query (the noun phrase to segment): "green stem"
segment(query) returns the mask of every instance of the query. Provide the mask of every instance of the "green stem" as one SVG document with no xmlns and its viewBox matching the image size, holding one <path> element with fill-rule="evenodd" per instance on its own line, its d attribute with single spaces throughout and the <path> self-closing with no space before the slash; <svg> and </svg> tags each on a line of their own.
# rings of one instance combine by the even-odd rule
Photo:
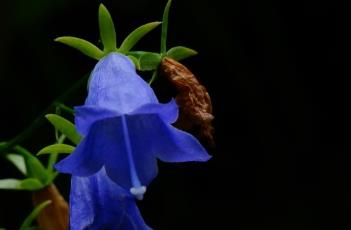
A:
<svg viewBox="0 0 351 230">
<path fill-rule="evenodd" d="M 65 112 L 71 115 L 74 115 L 74 109 L 71 109 L 73 108 L 67 106 L 64 104 L 60 102 L 57 102 L 56 105 L 56 107 Z"/>
<path fill-rule="evenodd" d="M 58 154 L 50 154 L 48 161 L 47 169 L 52 172 L 53 172 L 53 166 L 56 162 L 58 157 Z M 63 133 L 58 139 L 57 144 L 61 144 L 65 141 L 66 137 Z"/>
<path fill-rule="evenodd" d="M 153 74 L 149 82 L 148 82 L 150 86 L 153 82 L 154 82 L 157 77 L 158 73 L 157 75 L 157 68 L 153 73 Z"/>
<path fill-rule="evenodd" d="M 86 81 L 90 74 L 91 73 L 89 73 L 79 80 L 70 88 L 64 93 L 61 95 L 48 106 L 31 124 L 19 134 L 15 137 L 5 144 L 1 143 L 0 146 L 0 156 L 11 149 L 19 143 L 20 143 L 32 135 L 32 132 L 42 125 L 43 124 L 45 120 L 44 118 L 46 114 L 50 113 L 56 106 L 58 102 L 61 102 L 66 100 L 70 95 L 71 94 L 81 87 L 82 84 Z"/>
</svg>

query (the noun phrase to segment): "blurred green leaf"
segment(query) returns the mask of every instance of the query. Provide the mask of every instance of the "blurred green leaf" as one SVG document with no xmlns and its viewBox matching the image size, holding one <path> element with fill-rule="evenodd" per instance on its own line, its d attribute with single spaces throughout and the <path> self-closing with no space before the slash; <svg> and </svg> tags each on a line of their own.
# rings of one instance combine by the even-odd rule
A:
<svg viewBox="0 0 351 230">
<path fill-rule="evenodd" d="M 45 147 L 38 152 L 37 155 L 48 154 L 58 154 L 62 153 L 67 154 L 72 153 L 75 149 L 75 147 L 70 145 L 64 144 L 54 144 Z"/>
<path fill-rule="evenodd" d="M 158 65 L 160 64 L 161 60 L 162 59 L 160 54 L 156 53 L 149 52 L 145 52 L 139 59 L 140 66 L 140 70 L 144 71 L 153 70 L 157 69 Z"/>
<path fill-rule="evenodd" d="M 140 70 L 140 65 L 139 60 L 135 57 L 131 55 L 128 55 L 128 56 L 134 64 L 137 70 Z"/>
<path fill-rule="evenodd" d="M 102 4 L 100 4 L 99 9 L 99 23 L 100 35 L 104 48 L 105 55 L 106 54 L 110 52 L 117 51 L 116 45 L 116 34 L 114 24 L 111 16 L 106 7 Z"/>
<path fill-rule="evenodd" d="M 97 60 L 101 59 L 104 55 L 104 54 L 100 49 L 90 42 L 83 39 L 69 36 L 62 36 L 64 37 L 59 37 L 54 40 L 57 42 L 59 42 L 67 45 L 76 49 L 80 51 L 84 54 L 88 56 Z"/>
<path fill-rule="evenodd" d="M 164 10 L 162 22 L 161 40 L 161 50 L 160 50 L 162 55 L 164 55 L 166 53 L 167 47 L 167 41 L 168 25 L 169 11 L 171 4 L 172 0 L 169 0 L 166 5 Z"/>
<path fill-rule="evenodd" d="M 37 179 L 33 178 L 29 178 L 21 180 L 15 179 L 9 178 L 11 179 L 1 179 L 0 182 L 0 189 L 17 190 L 27 190 L 32 191 L 40 189 L 44 187 L 44 185 Z"/>
<path fill-rule="evenodd" d="M 198 53 L 194 50 L 183 46 L 176 46 L 178 47 L 174 47 L 167 51 L 166 56 L 178 61 L 189 57 L 192 56 L 196 55 Z"/>
<path fill-rule="evenodd" d="M 76 130 L 74 124 L 62 117 L 58 115 L 54 114 L 48 114 L 45 116 L 49 121 L 49 122 L 63 134 L 70 140 L 75 144 L 79 144 L 79 141 L 80 143 L 82 137 L 80 135 Z"/>
<path fill-rule="evenodd" d="M 139 27 L 130 33 L 123 42 L 121 46 L 118 50 L 118 52 L 125 54 L 134 47 L 135 44 L 143 37 L 148 33 L 162 23 L 160 22 L 150 22 L 152 23 L 148 23 Z"/>
<path fill-rule="evenodd" d="M 126 54 L 128 54 L 128 56 L 132 56 L 138 59 L 144 54 L 149 51 L 130 51 Z"/>
<path fill-rule="evenodd" d="M 6 159 L 10 161 L 22 174 L 26 175 L 27 173 L 27 171 L 24 157 L 20 155 L 10 153 L 12 154 L 6 154 Z"/>
<path fill-rule="evenodd" d="M 20 189 L 20 186 L 21 180 L 15 179 L 1 179 L 0 182 L 0 189 Z"/>
<path fill-rule="evenodd" d="M 31 228 L 32 228 L 31 225 L 32 223 L 44 208 L 51 204 L 51 200 L 46 200 L 48 201 L 45 201 L 36 206 L 34 209 L 24 221 L 21 225 L 19 230 L 27 230 Z"/>
<path fill-rule="evenodd" d="M 28 178 L 23 180 L 22 181 L 20 186 L 24 189 L 27 190 L 32 190 L 30 191 L 41 189 L 45 186 L 37 179 L 33 178 Z"/>
<path fill-rule="evenodd" d="M 39 180 L 42 184 L 46 185 L 50 182 L 49 179 L 49 175 L 48 173 L 40 161 L 26 149 L 20 146 L 15 146 L 14 149 L 16 153 L 20 154 L 24 157 L 26 164 L 27 172 L 27 176 L 30 178 L 35 178 Z"/>
<path fill-rule="evenodd" d="M 137 59 L 140 67 L 139 70 L 145 71 L 154 70 L 157 68 L 160 63 L 162 59 L 161 54 L 153 52 L 143 51 L 130 51 L 132 52 L 128 52 L 129 56 L 132 56 Z"/>
</svg>

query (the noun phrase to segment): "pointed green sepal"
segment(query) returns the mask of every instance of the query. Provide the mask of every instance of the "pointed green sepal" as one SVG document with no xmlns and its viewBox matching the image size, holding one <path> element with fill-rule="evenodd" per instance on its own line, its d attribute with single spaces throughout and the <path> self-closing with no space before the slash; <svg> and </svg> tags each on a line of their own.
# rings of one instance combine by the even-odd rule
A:
<svg viewBox="0 0 351 230">
<path fill-rule="evenodd" d="M 139 27 L 133 31 L 126 37 L 121 46 L 118 50 L 118 52 L 125 54 L 132 49 L 137 42 L 148 33 L 154 29 L 159 25 L 162 23 L 160 22 L 150 22 L 152 23 L 148 23 Z"/>
<path fill-rule="evenodd" d="M 62 36 L 64 37 L 59 37 L 54 40 L 57 42 L 59 42 L 69 46 L 76 49 L 80 51 L 84 54 L 88 56 L 97 60 L 101 59 L 104 55 L 103 51 L 102 51 L 97 47 L 93 44 L 86 40 L 74 37 L 66 36 Z"/>
<path fill-rule="evenodd" d="M 148 71 L 157 69 L 162 59 L 162 58 L 161 54 L 153 52 L 141 51 L 133 51 L 128 53 L 130 57 L 131 56 L 132 56 L 138 60 L 139 68 L 138 70 L 144 71 Z"/>
<path fill-rule="evenodd" d="M 136 69 L 139 70 L 140 70 L 140 64 L 138 58 L 135 57 L 131 55 L 128 55 L 128 58 L 131 59 L 131 60 L 134 64 Z"/>
<path fill-rule="evenodd" d="M 157 69 L 162 59 L 161 55 L 157 53 L 147 52 L 144 53 L 139 59 L 140 64 L 140 68 L 142 71 L 146 71 L 153 70 Z"/>
<path fill-rule="evenodd" d="M 136 59 L 139 65 L 139 69 L 137 70 L 145 71 L 149 71 L 157 69 L 162 59 L 162 58 L 161 54 L 153 52 L 143 51 L 130 51 L 132 52 L 128 52 L 128 55 Z"/>
<path fill-rule="evenodd" d="M 196 55 L 198 53 L 194 50 L 183 46 L 176 46 L 178 47 L 174 47 L 167 51 L 166 56 L 178 61 L 182 60 L 189 57 Z"/>
<path fill-rule="evenodd" d="M 25 175 L 27 174 L 27 170 L 24 157 L 18 154 L 14 154 L 10 153 L 12 154 L 6 154 L 6 159 L 12 163 L 23 175 Z"/>
<path fill-rule="evenodd" d="M 117 51 L 116 33 L 115 30 L 114 24 L 111 16 L 109 12 L 106 7 L 102 4 L 100 4 L 99 9 L 99 23 L 100 35 L 102 43 L 104 47 L 104 53 L 107 54 L 107 53 Z"/>
<path fill-rule="evenodd" d="M 0 182 L 0 189 L 9 190 L 24 190 L 33 191 L 38 190 L 44 187 L 44 186 L 38 179 L 32 178 L 29 178 L 21 180 L 15 179 L 1 179 Z"/>
<path fill-rule="evenodd" d="M 20 230 L 27 230 L 32 228 L 31 226 L 33 222 L 44 208 L 45 208 L 49 205 L 50 205 L 52 201 L 50 200 L 46 200 L 48 201 L 45 201 L 36 206 L 33 211 L 29 214 L 21 225 L 19 229 Z"/>
<path fill-rule="evenodd" d="M 54 114 L 48 114 L 45 116 L 49 121 L 49 122 L 63 134 L 70 140 L 75 144 L 79 144 L 79 141 L 80 143 L 82 137 L 80 135 L 76 130 L 74 124 L 69 121 L 66 119 L 58 115 Z"/>
<path fill-rule="evenodd" d="M 37 155 L 48 154 L 68 154 L 72 153 L 75 149 L 75 147 L 70 145 L 64 144 L 54 144 L 45 147 L 38 152 Z"/>
<path fill-rule="evenodd" d="M 169 0 L 166 5 L 164 10 L 162 22 L 161 40 L 161 50 L 160 50 L 162 55 L 164 55 L 166 53 L 167 47 L 167 41 L 168 25 L 169 11 L 171 4 L 172 0 Z"/>
</svg>

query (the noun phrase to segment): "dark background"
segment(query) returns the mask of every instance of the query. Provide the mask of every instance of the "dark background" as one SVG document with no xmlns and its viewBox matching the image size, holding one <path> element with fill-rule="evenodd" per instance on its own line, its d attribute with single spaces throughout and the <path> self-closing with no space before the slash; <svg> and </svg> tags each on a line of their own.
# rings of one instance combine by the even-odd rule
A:
<svg viewBox="0 0 351 230">
<path fill-rule="evenodd" d="M 146 222 L 155 229 L 341 229 L 342 224 L 348 224 L 343 229 L 350 228 L 349 218 L 351 213 L 350 162 L 349 125 L 347 107 L 350 96 L 348 89 L 350 72 L 350 6 L 344 1 L 315 2 L 305 1 L 278 1 L 174 0 L 170 15 L 169 46 L 185 45 L 199 51 L 199 55 L 183 62 L 193 71 L 207 88 L 212 97 L 214 109 L 217 147 L 210 151 L 214 158 L 208 163 L 175 165 L 160 163 L 160 175 L 151 185 L 145 199 L 139 205 Z M 93 68 L 95 61 L 67 47 L 53 42 L 54 37 L 66 35 L 80 36 L 97 44 L 98 37 L 97 12 L 99 1 L 72 0 L 14 0 L 2 2 L 0 18 L 1 33 L 0 40 L 0 95 L 1 101 L 0 140 L 8 140 L 25 128 L 50 102 L 76 81 Z M 165 0 L 144 0 L 114 1 L 103 1 L 114 17 L 119 42 L 133 29 L 144 23 L 161 19 Z M 0 191 L 0 226 L 15 230 L 31 209 L 30 195 L 26 192 Z M 53 141 L 53 130 L 47 123 L 23 144 L 33 152 Z M 158 51 L 160 28 L 147 36 L 136 48 Z M 0 158 L 0 178 L 20 176 L 12 166 Z M 71 106 L 83 103 L 85 93 L 84 88 L 66 103 Z M 68 192 L 68 177 L 60 176 L 56 182 L 67 198 Z M 164 100 L 168 99 L 161 81 L 155 84 L 155 89 Z"/>
</svg>

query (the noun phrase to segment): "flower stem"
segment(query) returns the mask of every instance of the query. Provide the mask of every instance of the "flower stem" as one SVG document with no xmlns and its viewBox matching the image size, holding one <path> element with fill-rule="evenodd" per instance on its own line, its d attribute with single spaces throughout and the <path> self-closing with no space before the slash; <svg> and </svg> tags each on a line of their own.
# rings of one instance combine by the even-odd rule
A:
<svg viewBox="0 0 351 230">
<path fill-rule="evenodd" d="M 153 73 L 152 77 L 151 78 L 148 83 L 149 83 L 150 86 L 153 82 L 154 82 L 157 77 L 158 73 L 157 75 L 157 71 L 156 69 Z"/>
</svg>

